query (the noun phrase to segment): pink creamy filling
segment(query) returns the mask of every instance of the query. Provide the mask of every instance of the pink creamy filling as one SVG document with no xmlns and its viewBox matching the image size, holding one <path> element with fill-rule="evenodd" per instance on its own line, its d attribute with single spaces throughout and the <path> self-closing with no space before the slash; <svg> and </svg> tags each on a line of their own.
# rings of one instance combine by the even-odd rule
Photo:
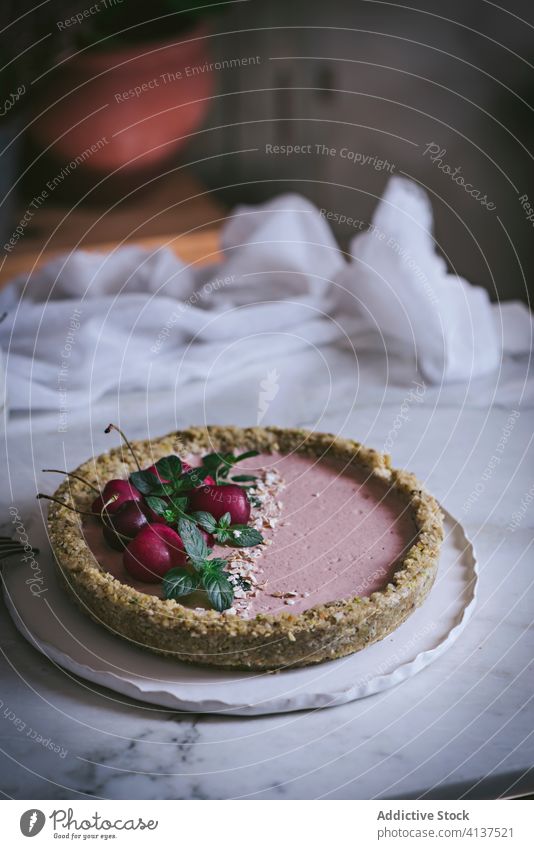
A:
<svg viewBox="0 0 534 849">
<path fill-rule="evenodd" d="M 361 469 L 343 469 L 340 465 L 296 454 L 288 455 L 264 454 L 240 466 L 249 469 L 276 468 L 285 480 L 285 487 L 278 497 L 283 505 L 280 519 L 275 528 L 263 530 L 264 537 L 273 541 L 257 560 L 257 580 L 260 588 L 247 604 L 247 619 L 259 613 L 300 612 L 315 605 L 356 596 L 367 596 L 385 586 L 391 579 L 403 554 L 416 539 L 417 531 L 410 511 L 401 495 L 388 489 L 387 483 L 372 477 Z M 89 518 L 84 524 L 85 538 L 98 563 L 120 581 L 146 593 L 161 596 L 161 585 L 147 584 L 132 579 L 123 567 L 122 554 L 111 549 L 103 538 L 100 524 Z M 228 558 L 234 550 L 217 546 L 215 553 Z M 193 607 L 200 602 L 195 597 Z"/>
</svg>

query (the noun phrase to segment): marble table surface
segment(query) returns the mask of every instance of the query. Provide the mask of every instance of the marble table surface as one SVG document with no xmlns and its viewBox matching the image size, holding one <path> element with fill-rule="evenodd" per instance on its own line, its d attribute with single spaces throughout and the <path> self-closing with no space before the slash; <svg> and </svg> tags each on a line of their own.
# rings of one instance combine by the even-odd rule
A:
<svg viewBox="0 0 534 849">
<path fill-rule="evenodd" d="M 377 402 L 371 387 L 348 406 L 342 387 L 326 405 L 312 381 L 296 388 L 293 409 L 271 409 L 265 421 L 341 432 L 379 448 L 391 443 L 394 463 L 414 470 L 464 526 L 474 542 L 480 563 L 480 594 L 474 617 L 451 650 L 428 668 L 396 688 L 358 702 L 331 709 L 253 718 L 188 715 L 137 703 L 76 678 L 50 663 L 19 636 L 2 605 L 0 624 L 0 788 L 6 796 L 16 798 L 209 799 L 234 798 L 279 799 L 338 798 L 483 797 L 534 789 L 534 671 L 533 498 L 531 409 L 504 392 L 490 405 L 483 392 L 425 389 L 419 401 L 408 395 L 415 385 L 394 386 Z M 216 415 L 192 401 L 187 408 L 162 394 L 149 399 L 125 396 L 70 416 L 67 432 L 58 433 L 56 415 L 13 416 L 8 427 L 9 478 L 0 507 L 2 520 L 13 502 L 27 518 L 31 541 L 43 545 L 42 520 L 34 507 L 36 490 L 52 484 L 41 472 L 42 466 L 73 467 L 92 453 L 111 447 L 102 427 L 118 415 L 132 437 L 157 434 L 194 421 L 249 423 L 253 420 L 245 399 L 231 410 L 215 398 Z"/>
</svg>

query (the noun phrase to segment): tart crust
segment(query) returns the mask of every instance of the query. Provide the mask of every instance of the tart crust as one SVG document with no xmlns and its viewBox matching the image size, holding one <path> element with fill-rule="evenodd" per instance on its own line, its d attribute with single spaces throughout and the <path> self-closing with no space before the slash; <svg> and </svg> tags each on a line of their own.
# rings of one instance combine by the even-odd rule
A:
<svg viewBox="0 0 534 849">
<path fill-rule="evenodd" d="M 269 670 L 313 664 L 354 653 L 392 633 L 425 599 L 434 583 L 443 533 L 442 515 L 436 501 L 409 472 L 390 468 L 390 457 L 338 436 L 296 429 L 210 426 L 176 432 L 154 441 L 141 441 L 132 443 L 143 467 L 170 453 L 204 453 L 208 450 L 256 449 L 261 452 L 297 452 L 308 456 L 336 458 L 351 467 L 361 467 L 404 495 L 419 532 L 416 541 L 407 552 L 389 584 L 369 597 L 356 597 L 314 606 L 297 615 L 287 612 L 259 615 L 249 620 L 211 610 L 198 612 L 172 600 L 163 600 L 122 583 L 100 567 L 84 539 L 79 515 L 55 503 L 50 504 L 48 523 L 50 539 L 62 583 L 82 609 L 98 623 L 138 646 L 183 661 L 228 668 Z M 84 462 L 75 472 L 97 485 L 112 478 L 125 477 L 134 469 L 127 452 L 121 447 Z M 54 495 L 80 509 L 89 509 L 93 496 L 81 482 L 66 478 Z"/>
</svg>

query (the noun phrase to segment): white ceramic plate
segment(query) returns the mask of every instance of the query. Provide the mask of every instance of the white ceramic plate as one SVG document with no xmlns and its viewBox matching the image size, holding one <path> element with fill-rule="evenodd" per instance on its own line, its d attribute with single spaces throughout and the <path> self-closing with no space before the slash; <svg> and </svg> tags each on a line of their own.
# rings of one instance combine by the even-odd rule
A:
<svg viewBox="0 0 534 849">
<path fill-rule="evenodd" d="M 445 512 L 445 537 L 436 582 L 425 604 L 389 637 L 349 657 L 309 667 L 274 674 L 227 671 L 185 664 L 144 651 L 113 635 L 81 612 L 62 589 L 56 578 L 51 553 L 41 554 L 39 560 L 46 590 L 41 596 L 33 596 L 26 583 L 27 571 L 14 563 L 4 570 L 4 595 L 16 626 L 25 637 L 54 662 L 82 678 L 136 699 L 169 708 L 193 712 L 254 715 L 339 705 L 395 686 L 423 669 L 447 650 L 457 638 L 474 610 L 477 578 L 476 560 L 472 546 L 460 524 Z"/>
</svg>

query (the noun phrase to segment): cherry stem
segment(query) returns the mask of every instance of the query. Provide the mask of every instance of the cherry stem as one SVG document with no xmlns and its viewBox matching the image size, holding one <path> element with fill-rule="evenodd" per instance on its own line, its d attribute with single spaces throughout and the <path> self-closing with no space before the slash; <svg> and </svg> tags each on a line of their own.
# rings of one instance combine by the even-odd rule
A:
<svg viewBox="0 0 534 849">
<path fill-rule="evenodd" d="M 93 512 L 85 511 L 75 508 L 67 504 L 59 499 L 49 495 L 38 493 L 36 497 L 38 499 L 44 499 L 52 501 L 68 509 L 81 515 L 97 516 L 98 514 Z"/>
<path fill-rule="evenodd" d="M 111 430 L 117 431 L 120 435 L 130 451 L 137 467 L 138 471 L 142 471 L 142 470 L 136 455 L 130 442 L 127 438 L 124 432 L 114 424 L 110 423 L 104 432 L 109 434 Z"/>
<path fill-rule="evenodd" d="M 100 511 L 100 518 L 102 522 L 105 522 L 104 514 L 105 512 L 106 516 L 111 525 L 112 523 L 109 517 L 110 515 L 107 509 L 109 505 L 113 503 L 118 499 L 118 495 L 115 494 L 105 503 Z"/>
<path fill-rule="evenodd" d="M 81 482 L 92 489 L 92 490 L 98 494 L 100 494 L 100 490 L 95 486 L 91 483 L 82 477 L 73 473 L 62 470 L 56 469 L 42 469 L 43 472 L 56 473 L 65 475 L 70 478 L 72 478 Z"/>
</svg>

